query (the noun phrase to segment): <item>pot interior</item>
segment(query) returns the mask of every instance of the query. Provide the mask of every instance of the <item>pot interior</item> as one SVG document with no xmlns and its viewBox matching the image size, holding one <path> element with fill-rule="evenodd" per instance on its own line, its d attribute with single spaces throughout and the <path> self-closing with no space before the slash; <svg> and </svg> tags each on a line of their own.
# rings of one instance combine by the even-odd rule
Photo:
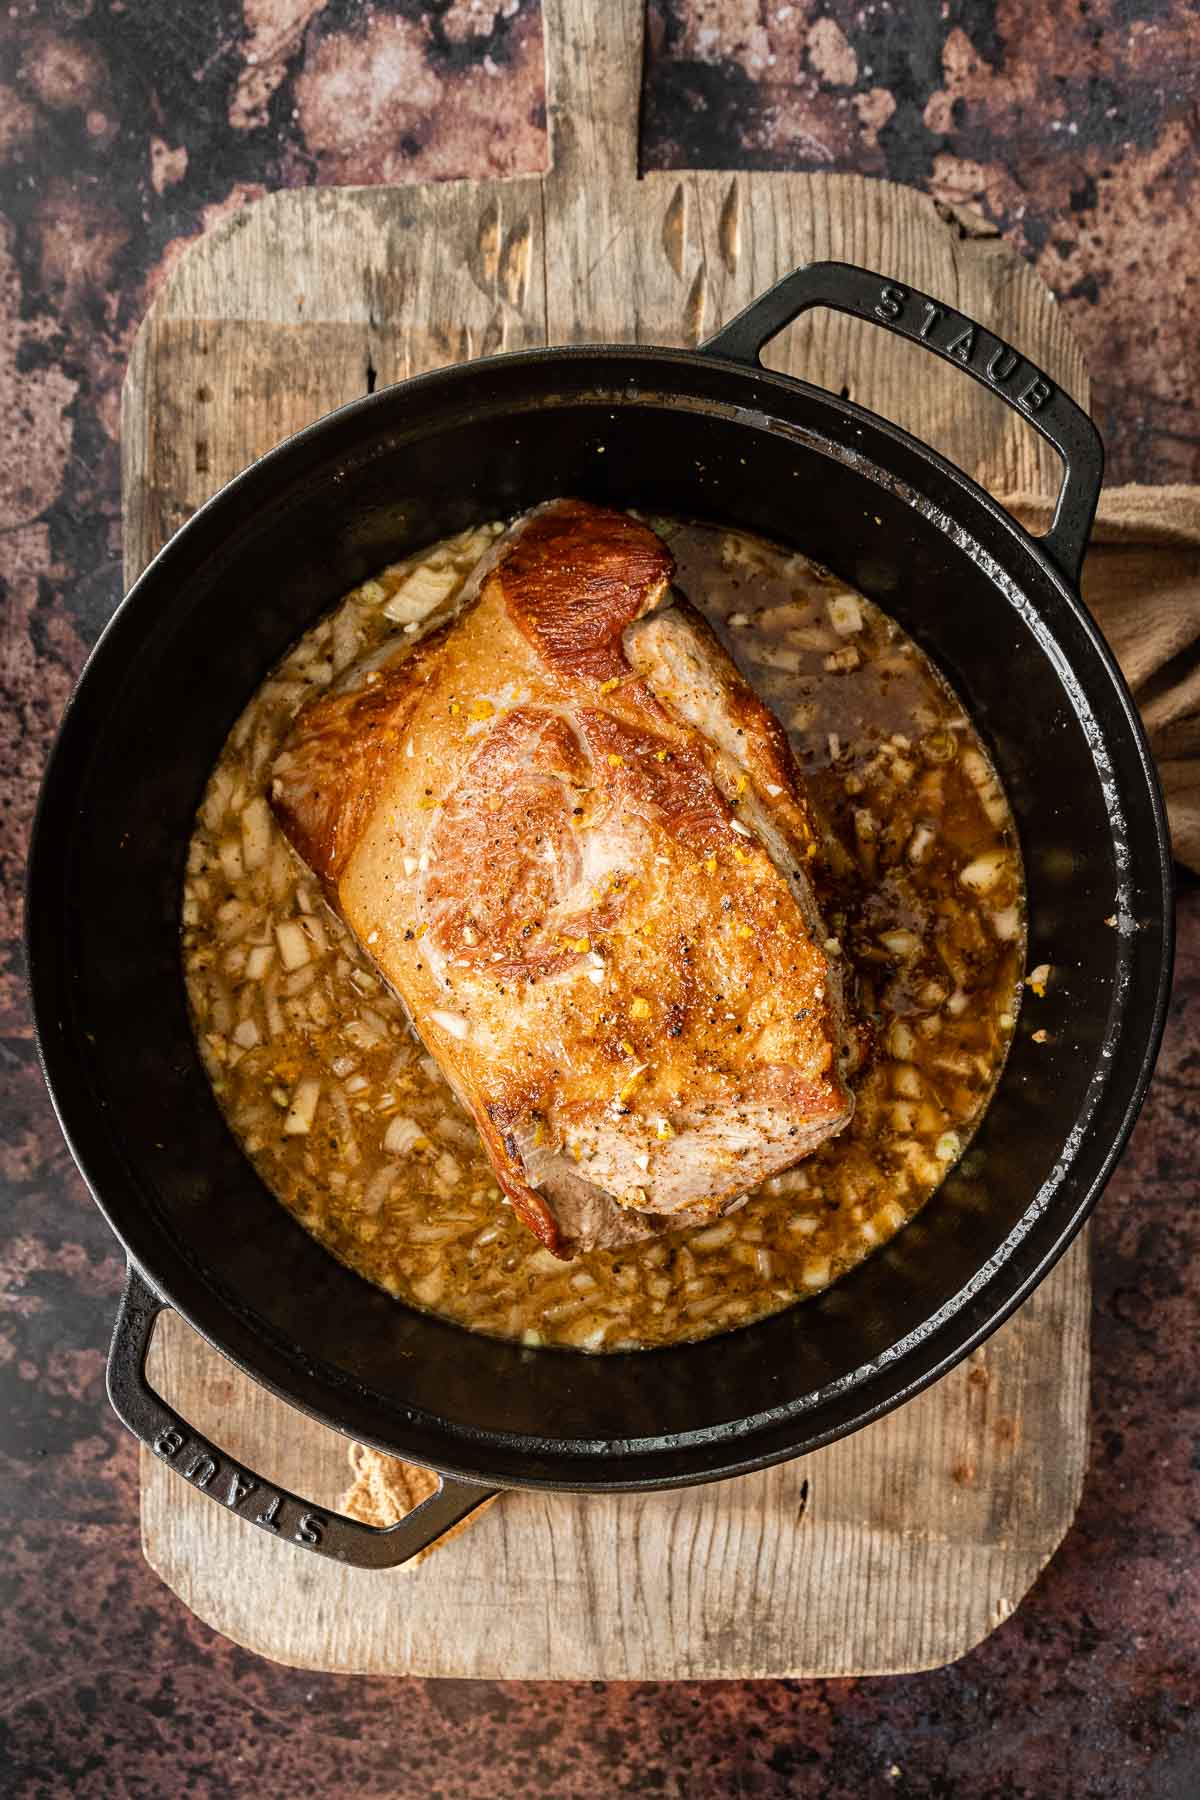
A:
<svg viewBox="0 0 1200 1800">
<path fill-rule="evenodd" d="M 1060 582 L 998 510 L 903 436 L 823 394 L 679 354 L 630 352 L 517 357 L 429 378 L 338 413 L 235 482 L 163 553 L 101 643 L 64 729 L 42 813 L 31 893 L 33 974 L 47 1067 L 67 1132 L 108 1216 L 152 1279 L 207 1335 L 271 1385 L 366 1440 L 469 1474 L 583 1486 L 695 1478 L 813 1445 L 893 1403 L 981 1334 L 1027 1287 L 1077 1225 L 1104 1174 L 1155 1049 L 1167 930 L 1163 847 L 1152 787 L 1124 694 Z M 1004 1079 L 968 1156 L 912 1225 L 828 1292 L 773 1319 L 694 1347 L 593 1358 L 492 1342 L 408 1309 L 367 1284 L 318 1247 L 261 1185 L 223 1122 L 192 1044 L 177 948 L 179 893 L 192 815 L 228 728 L 274 659 L 315 616 L 373 570 L 439 536 L 563 493 L 708 519 L 761 532 L 825 563 L 896 617 L 951 679 L 991 748 L 1019 821 L 1028 885 L 1031 959 L 1058 971 L 1045 1000 L 1023 1008 Z"/>
</svg>

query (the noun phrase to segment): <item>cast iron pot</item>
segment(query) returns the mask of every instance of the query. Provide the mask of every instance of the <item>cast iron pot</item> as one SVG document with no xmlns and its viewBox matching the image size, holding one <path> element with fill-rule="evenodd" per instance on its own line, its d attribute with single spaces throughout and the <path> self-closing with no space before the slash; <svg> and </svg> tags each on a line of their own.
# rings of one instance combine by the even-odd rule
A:
<svg viewBox="0 0 1200 1800">
<path fill-rule="evenodd" d="M 946 306 L 855 267 L 816 264 L 790 275 L 697 352 L 639 347 L 549 349 L 445 369 L 354 402 L 294 437 L 228 485 L 184 526 L 134 586 L 96 647 L 70 704 L 44 782 L 28 878 L 28 956 L 43 1067 L 71 1152 L 130 1260 L 109 1363 L 109 1394 L 123 1422 L 186 1478 L 250 1523 L 348 1563 L 400 1564 L 499 1486 L 609 1491 L 705 1482 L 804 1454 L 875 1419 L 943 1374 L 1001 1322 L 1045 1274 L 1082 1224 L 1126 1140 L 1150 1075 L 1161 1032 L 1171 959 L 1170 849 L 1152 763 L 1128 690 L 1075 589 L 1101 477 L 1102 447 L 1086 414 L 1018 354 Z M 826 564 L 893 614 L 947 672 L 990 745 L 1019 821 L 1028 885 L 1031 959 L 1057 971 L 1045 1001 L 1023 1008 L 1007 1069 L 970 1154 L 911 1225 L 828 1293 L 763 1323 L 689 1347 L 594 1357 L 491 1341 L 403 1306 L 335 1262 L 273 1200 L 237 1147 L 214 1101 L 190 1032 L 178 946 L 180 889 L 193 814 L 228 729 L 269 667 L 315 616 L 380 566 L 444 535 L 562 493 L 716 520 L 788 543 Z M 966 476 L 906 434 L 853 404 L 760 367 L 761 347 L 801 311 L 821 304 L 874 321 L 961 365 L 1024 413 L 1061 455 L 1066 474 L 1051 531 L 1037 542 Z M 439 1493 L 390 1531 L 329 1515 L 233 1463 L 150 1390 L 143 1366 L 156 1315 L 167 1305 L 276 1395 L 353 1438 L 440 1471 Z"/>
</svg>

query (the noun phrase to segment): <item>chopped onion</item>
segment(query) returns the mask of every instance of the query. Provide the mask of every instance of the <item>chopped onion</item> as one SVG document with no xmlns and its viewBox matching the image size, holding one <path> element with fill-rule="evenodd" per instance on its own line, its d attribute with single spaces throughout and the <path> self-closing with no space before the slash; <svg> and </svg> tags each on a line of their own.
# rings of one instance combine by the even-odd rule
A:
<svg viewBox="0 0 1200 1800">
<path fill-rule="evenodd" d="M 991 823 L 999 829 L 1008 824 L 1008 805 L 998 780 L 980 751 L 972 747 L 962 750 L 960 758 L 960 764 L 969 781 L 977 790 L 983 810 Z"/>
<path fill-rule="evenodd" d="M 444 1223 L 433 1223 L 429 1224 L 414 1222 L 406 1226 L 406 1235 L 412 1243 L 431 1245 L 445 1243 L 453 1234 L 453 1228 Z"/>
<path fill-rule="evenodd" d="M 241 814 L 242 848 L 243 861 L 247 869 L 254 870 L 263 866 L 269 857 L 271 842 L 271 820 L 266 800 L 260 795 L 248 802 Z"/>
<path fill-rule="evenodd" d="M 800 672 L 802 665 L 802 658 L 799 650 L 763 645 L 752 650 L 751 654 L 756 664 L 785 673 L 796 674 Z"/>
<path fill-rule="evenodd" d="M 721 1304 L 721 1295 L 698 1298 L 687 1303 L 682 1310 L 688 1317 L 699 1318 L 705 1316 Z"/>
<path fill-rule="evenodd" d="M 232 899 L 222 903 L 217 912 L 218 933 L 223 942 L 236 942 L 257 922 L 258 910 L 243 901 Z"/>
<path fill-rule="evenodd" d="M 386 1028 L 381 1029 L 380 1024 L 365 1017 L 350 1020 L 343 1028 L 343 1035 L 359 1050 L 368 1051 L 387 1041 Z"/>
<path fill-rule="evenodd" d="M 268 1034 L 272 1039 L 282 1035 L 284 1027 L 283 1015 L 276 994 L 277 975 L 271 975 L 264 988 L 264 999 Z"/>
<path fill-rule="evenodd" d="M 284 1124 L 284 1132 L 288 1135 L 307 1135 L 311 1130 L 321 1090 L 320 1080 L 314 1077 L 306 1077 L 299 1082 L 293 1094 Z"/>
<path fill-rule="evenodd" d="M 233 1033 L 233 1042 L 243 1049 L 252 1049 L 260 1042 L 260 1034 L 258 1024 L 251 1018 L 244 1018 L 238 1024 Z"/>
<path fill-rule="evenodd" d="M 822 1288 L 828 1285 L 830 1278 L 830 1265 L 828 1260 L 811 1262 L 805 1269 L 802 1279 L 804 1287 L 815 1290 Z"/>
<path fill-rule="evenodd" d="M 1002 879 L 1009 865 L 1008 853 L 1000 848 L 982 853 L 959 870 L 959 881 L 973 892 L 987 893 Z"/>
<path fill-rule="evenodd" d="M 765 1193 L 773 1197 L 805 1191 L 810 1187 L 810 1180 L 806 1171 L 801 1168 L 793 1168 L 769 1179 L 763 1184 Z"/>
<path fill-rule="evenodd" d="M 241 847 L 235 839 L 223 839 L 219 845 L 218 856 L 223 871 L 230 884 L 240 881 L 244 874 L 244 868 Z"/>
<path fill-rule="evenodd" d="M 307 913 L 301 922 L 302 927 L 319 954 L 323 955 L 328 952 L 329 944 L 321 919 L 316 913 Z"/>
<path fill-rule="evenodd" d="M 396 1180 L 396 1170 L 386 1165 L 376 1170 L 363 1190 L 362 1209 L 366 1213 L 377 1213 L 389 1195 Z"/>
<path fill-rule="evenodd" d="M 757 614 L 757 629 L 770 635 L 804 625 L 811 615 L 810 607 L 788 602 L 766 607 Z M 737 619 L 746 624 L 750 623 L 746 614 L 735 614 L 730 616 L 728 623 L 734 624 Z"/>
<path fill-rule="evenodd" d="M 219 827 L 227 809 L 233 785 L 233 776 L 229 769 L 218 768 L 214 773 L 201 809 L 202 819 L 209 829 L 214 831 Z"/>
<path fill-rule="evenodd" d="M 852 635 L 862 630 L 864 622 L 861 608 L 858 598 L 852 593 L 845 593 L 832 597 L 826 605 L 832 627 L 842 636 Z"/>
<path fill-rule="evenodd" d="M 354 661 L 361 647 L 361 635 L 357 616 L 352 605 L 342 605 L 334 615 L 332 631 L 331 658 L 335 675 L 339 674 Z"/>
<path fill-rule="evenodd" d="M 854 646 L 847 646 L 828 654 L 823 659 L 823 670 L 828 673 L 839 673 L 850 672 L 859 667 L 861 660 L 860 651 Z"/>
<path fill-rule="evenodd" d="M 600 1350 L 608 1330 L 608 1322 L 603 1320 L 598 1322 L 592 1313 L 575 1322 L 570 1331 L 564 1334 L 566 1340 L 579 1349 L 590 1350 Z"/>
<path fill-rule="evenodd" d="M 921 941 L 917 934 L 906 928 L 901 928 L 880 934 L 880 941 L 893 955 L 904 958 L 914 956 L 921 948 Z"/>
<path fill-rule="evenodd" d="M 267 944 L 252 947 L 247 956 L 245 969 L 248 980 L 259 981 L 263 979 L 271 965 L 275 952 L 274 945 Z"/>
<path fill-rule="evenodd" d="M 395 591 L 382 608 L 384 615 L 397 624 L 421 623 L 434 608 L 449 597 L 461 583 L 462 577 L 455 569 L 436 570 L 426 565 L 419 565 Z"/>
<path fill-rule="evenodd" d="M 731 1242 L 735 1235 L 735 1226 L 727 1220 L 692 1234 L 689 1241 L 692 1249 L 707 1251 L 721 1247 Z"/>
<path fill-rule="evenodd" d="M 349 1104 L 343 1091 L 335 1086 L 330 1089 L 329 1100 L 336 1116 L 339 1151 L 342 1163 L 351 1168 L 356 1167 L 361 1159 L 361 1153 L 354 1132 Z"/>
<path fill-rule="evenodd" d="M 789 642 L 804 650 L 819 653 L 831 651 L 838 647 L 838 636 L 822 626 L 811 626 L 788 631 Z"/>
<path fill-rule="evenodd" d="M 448 1150 L 438 1156 L 434 1166 L 436 1175 L 449 1186 L 455 1186 L 460 1181 L 462 1173 L 461 1166 L 456 1159 Z"/>
<path fill-rule="evenodd" d="M 309 940 L 298 922 L 289 920 L 278 924 L 276 928 L 276 936 L 282 960 L 285 968 L 290 971 L 296 970 L 309 962 L 311 958 Z"/>
<path fill-rule="evenodd" d="M 383 1141 L 383 1148 L 389 1155 L 408 1155 L 425 1134 L 415 1120 L 403 1115 L 395 1115 L 389 1122 Z"/>
<path fill-rule="evenodd" d="M 1020 916 L 1018 907 L 1014 905 L 992 912 L 991 922 L 997 937 L 1003 941 L 1010 941 L 1016 938 L 1019 928 Z"/>
</svg>

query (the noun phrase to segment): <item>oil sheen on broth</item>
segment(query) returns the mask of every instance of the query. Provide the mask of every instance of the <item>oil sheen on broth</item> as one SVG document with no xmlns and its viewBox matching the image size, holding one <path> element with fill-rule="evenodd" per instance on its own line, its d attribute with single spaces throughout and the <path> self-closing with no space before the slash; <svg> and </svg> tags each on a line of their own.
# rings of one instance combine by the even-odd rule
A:
<svg viewBox="0 0 1200 1800">
<path fill-rule="evenodd" d="M 787 728 L 825 827 L 819 892 L 834 950 L 847 960 L 853 1009 L 868 1031 L 853 1124 L 802 1164 L 765 1184 L 720 1222 L 562 1263 L 539 1246 L 503 1201 L 473 1128 L 409 1026 L 405 1012 L 324 901 L 275 825 L 265 798 L 266 771 L 297 707 L 360 655 L 400 629 L 414 639 L 452 613 L 466 576 L 501 527 L 498 523 L 446 541 L 365 583 L 293 647 L 238 720 L 211 778 L 191 841 L 183 907 L 183 955 L 195 1031 L 219 1104 L 248 1157 L 283 1204 L 330 1252 L 401 1299 L 487 1334 L 598 1351 L 691 1340 L 750 1322 L 820 1291 L 904 1226 L 960 1157 L 988 1102 L 1012 1036 L 1025 953 L 1021 871 L 1014 824 L 1003 790 L 959 701 L 914 643 L 876 607 L 798 555 L 715 527 L 654 519 L 678 560 L 677 580 Z"/>
</svg>

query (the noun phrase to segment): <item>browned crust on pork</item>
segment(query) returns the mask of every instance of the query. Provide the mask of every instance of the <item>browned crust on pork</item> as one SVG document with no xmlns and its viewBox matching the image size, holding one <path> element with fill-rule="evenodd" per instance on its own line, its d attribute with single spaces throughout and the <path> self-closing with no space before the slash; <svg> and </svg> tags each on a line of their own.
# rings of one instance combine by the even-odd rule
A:
<svg viewBox="0 0 1200 1800">
<path fill-rule="evenodd" d="M 578 501 L 563 501 L 536 514 L 498 563 L 493 578 L 500 582 L 509 615 L 548 665 L 562 676 L 604 681 L 628 672 L 619 646 L 622 632 L 662 597 L 674 571 L 674 559 L 659 536 L 627 514 Z"/>
</svg>

